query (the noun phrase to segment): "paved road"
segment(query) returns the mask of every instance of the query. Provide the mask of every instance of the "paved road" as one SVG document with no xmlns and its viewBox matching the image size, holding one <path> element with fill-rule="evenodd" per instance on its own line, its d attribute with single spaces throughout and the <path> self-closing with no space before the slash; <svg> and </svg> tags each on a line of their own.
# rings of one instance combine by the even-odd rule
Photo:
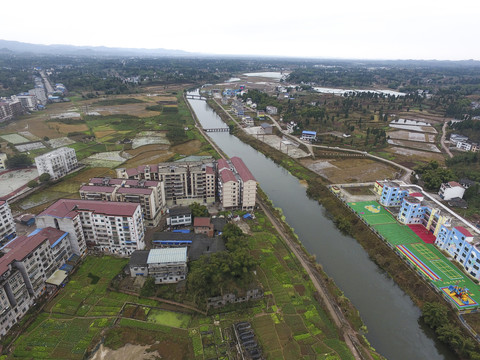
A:
<svg viewBox="0 0 480 360">
<path fill-rule="evenodd" d="M 451 159 L 453 156 L 454 155 L 450 152 L 449 147 L 448 148 L 445 144 L 446 131 L 447 121 L 445 121 L 443 126 L 442 128 L 441 145 L 442 147 L 449 156 Z"/>
<path fill-rule="evenodd" d="M 354 357 L 358 360 L 364 359 L 361 352 L 359 350 L 362 346 L 357 336 L 358 335 L 345 318 L 341 310 L 331 297 L 323 282 L 323 280 L 318 273 L 304 252 L 296 241 L 287 236 L 283 228 L 278 222 L 278 220 L 263 203 L 260 199 L 256 198 L 258 203 L 277 231 L 292 251 L 308 274 L 315 288 L 321 297 L 331 317 L 344 336 L 344 340 Z M 369 355 L 369 359 L 372 359 L 368 351 L 365 352 Z"/>
</svg>

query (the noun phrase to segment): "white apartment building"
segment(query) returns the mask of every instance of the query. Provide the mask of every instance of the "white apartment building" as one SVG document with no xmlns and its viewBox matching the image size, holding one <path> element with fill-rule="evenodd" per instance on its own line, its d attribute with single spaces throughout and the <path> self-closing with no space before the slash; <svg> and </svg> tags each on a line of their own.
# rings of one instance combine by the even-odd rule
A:
<svg viewBox="0 0 480 360">
<path fill-rule="evenodd" d="M 48 173 L 51 177 L 54 181 L 55 180 L 64 176 L 78 166 L 78 163 L 75 151 L 73 148 L 63 147 L 42 155 L 35 158 L 35 163 L 39 174 Z"/>
<path fill-rule="evenodd" d="M 188 161 L 165 163 L 161 163 L 154 165 L 144 165 L 129 169 L 121 168 L 117 169 L 117 177 L 127 179 L 136 179 L 157 180 L 163 182 L 164 186 L 166 205 L 170 207 L 176 205 L 189 205 L 195 202 L 203 204 L 213 203 L 215 200 L 215 181 L 214 160 L 210 158 L 202 161 Z"/>
<path fill-rule="evenodd" d="M 0 200 L 0 245 L 6 241 L 10 240 L 14 237 L 16 233 L 16 229 L 13 217 L 9 206 L 7 201 Z"/>
<path fill-rule="evenodd" d="M 1 153 L 0 151 L 0 170 L 6 169 L 7 165 L 6 167 L 7 155 L 5 153 Z"/>
<path fill-rule="evenodd" d="M 18 322 L 32 305 L 37 297 L 43 294 L 46 288 L 45 282 L 60 266 L 64 264 L 73 253 L 67 233 L 53 228 L 37 229 L 28 235 L 23 235 L 12 240 L 0 248 L 0 300 L 0 337 L 5 335 L 11 326 Z"/>
<path fill-rule="evenodd" d="M 90 200 L 97 200 L 125 202 L 140 203 L 144 217 L 147 226 L 158 226 L 162 216 L 166 210 L 165 192 L 163 182 L 155 180 L 117 179 L 112 179 L 108 178 L 94 178 L 90 179 L 89 184 L 85 185 L 80 188 L 80 195 L 81 199 Z"/>
<path fill-rule="evenodd" d="M 257 182 L 242 160 L 238 157 L 232 157 L 229 163 L 223 159 L 218 160 L 218 170 L 219 174 L 218 189 L 219 198 L 224 208 L 240 208 L 243 210 L 250 210 L 254 208 L 256 200 L 256 194 Z"/>
<path fill-rule="evenodd" d="M 145 227 L 140 204 L 136 203 L 109 202 L 105 201 L 88 200 L 60 199 L 37 216 L 36 221 L 37 227 L 46 226 L 51 226 L 61 230 L 75 232 L 82 255 L 86 252 L 86 245 L 101 251 L 123 255 L 129 255 L 136 250 L 141 250 L 145 248 Z"/>
<path fill-rule="evenodd" d="M 223 208 L 237 208 L 239 203 L 239 194 L 240 190 L 238 181 L 226 160 L 220 158 L 218 161 L 218 193 L 220 202 Z"/>
</svg>

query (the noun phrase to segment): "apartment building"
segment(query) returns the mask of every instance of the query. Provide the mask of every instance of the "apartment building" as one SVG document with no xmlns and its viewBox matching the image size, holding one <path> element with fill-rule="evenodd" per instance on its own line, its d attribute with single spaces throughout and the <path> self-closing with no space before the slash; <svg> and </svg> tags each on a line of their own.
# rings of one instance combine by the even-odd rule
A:
<svg viewBox="0 0 480 360">
<path fill-rule="evenodd" d="M 257 182 L 242 160 L 238 157 L 232 157 L 230 161 L 227 161 L 223 159 L 218 160 L 217 167 L 219 175 L 218 178 L 218 193 L 221 204 L 225 208 L 240 208 L 244 210 L 250 210 L 254 208 L 256 199 L 256 194 Z"/>
<path fill-rule="evenodd" d="M 241 158 L 237 157 L 232 157 L 231 162 L 234 167 L 236 174 L 238 174 L 239 182 L 240 195 L 239 202 L 239 206 L 243 210 L 252 210 L 255 206 L 256 198 L 257 182 L 256 180 Z"/>
<path fill-rule="evenodd" d="M 0 100 L 0 122 L 8 121 L 9 120 L 13 118 L 13 114 L 10 106 L 8 102 Z"/>
<path fill-rule="evenodd" d="M 225 159 L 219 159 L 218 162 L 218 170 L 219 174 L 218 179 L 218 194 L 220 202 L 223 208 L 227 209 L 230 208 L 237 208 L 239 203 L 239 197 L 240 189 L 239 182 L 235 176 L 229 165 Z"/>
<path fill-rule="evenodd" d="M 154 249 L 147 251 L 137 251 L 132 254 L 129 266 L 131 275 L 132 277 L 139 276 L 149 276 L 154 278 L 156 284 L 169 283 L 176 283 L 185 279 L 188 271 L 187 264 L 187 247 L 179 247 L 177 248 L 166 248 Z"/>
<path fill-rule="evenodd" d="M 165 193 L 163 183 L 155 180 L 117 179 L 112 179 L 108 178 L 93 178 L 89 180 L 89 184 L 85 185 L 80 188 L 80 195 L 81 199 L 90 200 L 116 201 L 121 202 L 140 203 L 145 222 L 147 226 L 158 226 L 160 222 L 161 217 L 165 212 L 166 208 Z"/>
<path fill-rule="evenodd" d="M 78 162 L 76 156 L 75 150 L 67 147 L 63 147 L 42 155 L 35 158 L 35 163 L 39 174 L 48 173 L 51 177 L 54 181 L 55 180 L 64 176 L 78 166 Z"/>
<path fill-rule="evenodd" d="M 0 336 L 4 336 L 9 329 L 24 315 L 33 304 L 35 299 L 46 291 L 45 282 L 73 253 L 67 233 L 50 227 L 42 229 L 37 229 L 28 235 L 17 237 L 9 242 L 0 249 L 0 305 Z"/>
<path fill-rule="evenodd" d="M 14 237 L 16 233 L 16 229 L 13 217 L 8 202 L 0 199 L 0 245 L 6 241 L 10 240 Z"/>
<path fill-rule="evenodd" d="M 4 153 L 0 152 L 0 170 L 6 169 L 7 165 L 6 166 L 7 159 L 7 155 Z"/>
<path fill-rule="evenodd" d="M 161 163 L 154 165 L 144 165 L 129 169 L 121 168 L 117 169 L 117 177 L 127 179 L 138 179 L 155 180 L 163 182 L 164 186 L 165 200 L 167 206 L 180 205 L 189 205 L 195 202 L 203 204 L 215 203 L 215 181 L 214 160 L 210 158 L 200 161 L 189 161 L 166 163 Z"/>
<path fill-rule="evenodd" d="M 91 200 L 60 199 L 38 215 L 36 219 L 37 227 L 45 227 L 49 226 L 69 232 L 76 241 L 81 254 L 85 254 L 87 245 L 100 251 L 123 255 L 130 255 L 133 251 L 144 249 L 145 245 L 144 237 L 145 233 L 145 228 L 140 204 Z"/>
</svg>

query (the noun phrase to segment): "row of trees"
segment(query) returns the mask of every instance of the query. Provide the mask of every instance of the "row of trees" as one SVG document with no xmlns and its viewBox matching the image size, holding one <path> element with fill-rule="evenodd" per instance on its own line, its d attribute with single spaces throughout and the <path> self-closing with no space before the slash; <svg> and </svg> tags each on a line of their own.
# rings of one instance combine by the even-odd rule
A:
<svg viewBox="0 0 480 360">
<path fill-rule="evenodd" d="M 475 342 L 468 336 L 463 335 L 462 331 L 456 323 L 448 318 L 448 309 L 442 304 L 434 302 L 426 302 L 422 308 L 422 315 L 424 322 L 434 330 L 438 339 L 447 345 L 461 356 L 476 360 L 480 359 L 480 353 L 477 352 L 475 346 Z"/>
</svg>

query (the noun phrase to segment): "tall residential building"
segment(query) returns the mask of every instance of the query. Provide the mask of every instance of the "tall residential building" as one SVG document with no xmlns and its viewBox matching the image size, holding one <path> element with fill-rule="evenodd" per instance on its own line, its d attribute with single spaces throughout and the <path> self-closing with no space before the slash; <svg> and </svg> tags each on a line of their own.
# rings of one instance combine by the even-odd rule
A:
<svg viewBox="0 0 480 360">
<path fill-rule="evenodd" d="M 240 191 L 239 182 L 230 168 L 228 164 L 223 158 L 218 161 L 218 170 L 219 174 L 218 179 L 218 194 L 220 202 L 223 208 L 237 208 L 239 203 L 239 193 Z"/>
<path fill-rule="evenodd" d="M 23 108 L 29 111 L 32 111 L 37 109 L 38 100 L 37 99 L 35 95 L 32 95 L 28 93 L 24 93 L 17 95 L 14 100 L 19 100 L 22 105 Z M 13 96 L 12 99 L 14 98 Z"/>
<path fill-rule="evenodd" d="M 137 203 L 141 205 L 146 225 L 151 226 L 158 226 L 161 218 L 166 209 L 165 204 L 166 206 L 164 187 L 162 182 L 156 180 L 114 179 L 108 178 L 94 178 L 90 179 L 88 185 L 85 185 L 80 188 L 80 198 L 88 200 L 96 200 L 113 201 Z"/>
<path fill-rule="evenodd" d="M 63 147 L 42 155 L 35 158 L 35 163 L 39 174 L 48 173 L 51 177 L 54 181 L 55 180 L 64 176 L 78 166 L 78 163 L 75 151 L 73 148 Z"/>
<path fill-rule="evenodd" d="M 220 201 L 224 208 L 240 208 L 244 210 L 250 210 L 254 208 L 256 200 L 256 194 L 257 182 L 249 170 L 241 159 L 233 156 L 230 162 L 223 159 L 218 160 L 217 167 L 219 175 L 218 178 L 218 192 Z"/>
<path fill-rule="evenodd" d="M 9 206 L 7 201 L 0 200 L 0 244 L 1 244 L 15 237 L 16 229 L 13 217 Z"/>
<path fill-rule="evenodd" d="M 165 193 L 165 198 L 167 206 L 178 205 L 188 205 L 197 202 L 203 204 L 215 203 L 215 181 L 216 183 L 213 158 L 200 161 L 191 161 L 164 163 L 160 163 L 156 165 L 144 165 L 129 169 L 121 168 L 117 169 L 117 177 L 128 179 L 136 179 L 157 180 L 163 182 Z"/>
<path fill-rule="evenodd" d="M 145 228 L 140 204 L 136 203 L 109 202 L 105 201 L 90 200 L 60 199 L 38 215 L 36 219 L 37 227 L 45 227 L 49 226 L 69 232 L 78 243 L 81 255 L 86 252 L 86 245 L 102 251 L 123 255 L 130 255 L 133 251 L 144 249 L 145 245 Z"/>
<path fill-rule="evenodd" d="M 0 170 L 6 169 L 7 155 L 4 153 L 0 152 Z"/>
<path fill-rule="evenodd" d="M 9 103 L 5 101 L 1 100 L 0 101 L 0 122 L 8 121 L 9 120 L 13 118 L 13 114 Z"/>
<path fill-rule="evenodd" d="M 4 336 L 9 329 L 25 314 L 32 305 L 37 297 L 45 292 L 45 282 L 73 253 L 68 237 L 68 233 L 52 228 L 43 229 L 37 229 L 29 235 L 22 235 L 10 241 L 0 249 L 0 336 Z"/>
<path fill-rule="evenodd" d="M 237 157 L 232 157 L 231 161 L 238 176 L 240 181 L 239 184 L 240 191 L 239 206 L 243 210 L 252 210 L 255 206 L 256 198 L 257 182 L 256 180 L 250 171 L 246 166 L 241 158 Z"/>
</svg>

